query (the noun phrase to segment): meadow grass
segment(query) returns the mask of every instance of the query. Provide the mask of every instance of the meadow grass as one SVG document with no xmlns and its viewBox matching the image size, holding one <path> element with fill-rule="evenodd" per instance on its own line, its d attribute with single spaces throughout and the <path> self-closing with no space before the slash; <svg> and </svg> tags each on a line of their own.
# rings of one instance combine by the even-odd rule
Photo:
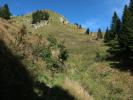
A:
<svg viewBox="0 0 133 100">
<path fill-rule="evenodd" d="M 102 40 L 96 40 L 96 33 L 91 33 L 95 35 L 89 36 L 85 35 L 85 29 L 77 29 L 74 25 L 68 24 L 69 25 L 64 25 L 57 20 L 60 16 L 56 14 L 51 12 L 49 13 L 53 15 L 52 19 L 48 25 L 40 28 L 36 30 L 31 27 L 27 30 L 33 32 L 33 34 L 39 34 L 44 37 L 48 37 L 46 36 L 51 35 L 54 37 L 59 41 L 64 41 L 65 45 L 68 50 L 69 54 L 69 57 L 66 63 L 66 67 L 64 71 L 60 73 L 55 74 L 54 78 L 51 73 L 47 70 L 48 69 L 44 70 L 42 74 L 38 75 L 37 79 L 42 82 L 47 83 L 50 87 L 57 85 L 61 86 L 66 89 L 72 94 L 76 96 L 79 96 L 81 99 L 83 94 L 87 98 L 91 95 L 92 96 L 94 100 L 133 100 L 133 77 L 130 72 L 123 72 L 117 69 L 111 67 L 110 62 L 111 64 L 111 62 L 103 60 L 99 61 L 96 60 L 97 53 L 99 53 L 101 57 L 105 57 L 106 53 L 107 48 L 109 47 L 105 46 Z M 20 18 L 18 17 L 17 21 L 20 22 L 21 16 Z M 77 84 L 77 91 L 75 88 Z M 86 100 L 87 99 L 82 99 L 82 100 Z M 68 78 L 67 82 L 66 78 Z M 71 86 L 75 85 L 75 87 Z M 78 94 L 81 93 L 81 95 Z"/>
</svg>

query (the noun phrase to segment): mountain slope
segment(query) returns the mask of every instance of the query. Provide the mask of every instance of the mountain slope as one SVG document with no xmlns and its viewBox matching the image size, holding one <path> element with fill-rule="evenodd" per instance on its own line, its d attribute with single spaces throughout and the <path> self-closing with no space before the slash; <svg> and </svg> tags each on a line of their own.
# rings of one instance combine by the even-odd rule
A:
<svg viewBox="0 0 133 100">
<path fill-rule="evenodd" d="M 41 27 L 36 28 L 31 24 L 32 20 L 32 14 L 21 16 L 12 17 L 11 21 L 19 26 L 16 31 L 13 27 L 16 25 L 14 23 L 13 25 L 8 22 L 4 22 L 0 28 L 0 29 L 4 31 L 5 36 L 6 37 L 12 37 L 4 41 L 12 40 L 11 41 L 17 40 L 17 42 L 13 43 L 17 52 L 14 53 L 24 56 L 21 57 L 25 58 L 22 61 L 31 75 L 35 80 L 33 81 L 38 81 L 42 84 L 38 86 L 44 86 L 45 85 L 49 87 L 52 92 L 48 96 L 46 91 L 42 91 L 42 87 L 34 89 L 36 94 L 40 96 L 44 92 L 45 96 L 47 95 L 48 100 L 52 100 L 49 97 L 56 100 L 61 100 L 59 99 L 55 99 L 56 97 L 60 97 L 60 93 L 62 93 L 62 89 L 69 92 L 64 93 L 74 96 L 78 100 L 92 100 L 92 96 L 96 99 L 97 100 L 113 99 L 113 100 L 117 99 L 124 100 L 132 100 L 133 87 L 132 86 L 133 82 L 133 78 L 130 72 L 123 72 L 117 69 L 113 68 L 110 64 L 111 62 L 105 61 L 104 58 L 106 54 L 107 46 L 105 46 L 102 40 L 96 40 L 96 35 L 90 34 L 89 36 L 84 34 L 85 29 L 80 29 L 76 26 L 70 23 L 66 23 L 62 22 L 62 16 L 54 12 L 47 10 L 50 16 L 47 26 L 43 24 Z M 69 55 L 68 59 L 65 63 L 65 71 L 53 74 L 46 66 L 46 62 L 36 55 L 34 51 L 46 46 L 48 45 L 47 37 L 50 35 L 56 38 L 58 42 L 63 42 L 68 51 Z M 9 34 L 7 36 L 5 33 L 8 33 L 4 26 L 5 24 L 9 24 L 9 30 Z M 25 30 L 26 34 L 18 36 L 20 32 L 21 33 Z M 27 29 L 23 29 L 22 25 L 26 26 Z M 10 34 L 10 31 L 11 30 L 16 33 Z M 58 87 L 58 90 L 56 86 L 60 87 L 60 90 Z M 6 43 L 11 43 L 10 41 Z M 14 47 L 12 50 L 14 51 Z M 21 42 L 18 41 L 21 40 Z"/>
<path fill-rule="evenodd" d="M 74 94 L 67 93 L 65 88 L 63 89 L 62 87 L 53 85 L 54 84 L 50 85 L 51 84 L 50 80 L 52 79 L 51 74 L 46 68 L 46 64 L 45 63 L 40 57 L 36 55 L 34 50 L 38 49 L 41 47 L 45 47 L 47 44 L 47 38 L 45 34 L 45 36 L 41 36 L 44 34 L 38 34 L 30 32 L 37 29 L 32 28 L 32 30 L 30 30 L 25 27 L 27 25 L 18 24 L 16 23 L 18 22 L 13 19 L 12 19 L 9 21 L 2 19 L 0 21 L 0 31 L 1 41 L 3 41 L 0 45 L 1 48 L 3 48 L 4 42 L 9 50 L 10 50 L 11 54 L 11 55 L 7 53 L 6 55 L 7 61 L 4 57 L 4 62 L 9 61 L 10 61 L 8 68 L 8 69 L 12 75 L 16 76 L 17 74 L 17 73 L 22 75 L 25 74 L 29 76 L 25 76 L 32 80 L 31 82 L 30 79 L 28 85 L 26 85 L 26 87 L 29 86 L 29 90 L 24 88 L 23 84 L 22 87 L 19 82 L 21 82 L 18 78 L 14 80 L 14 78 L 10 78 L 13 76 L 6 77 L 5 73 L 8 75 L 8 72 L 5 72 L 4 66 L 2 62 L 2 58 L 0 58 L 0 64 L 3 65 L 2 76 L 3 76 L 2 79 L 7 80 L 9 80 L 9 84 L 11 81 L 8 79 L 12 79 L 13 83 L 10 86 L 12 89 L 7 92 L 6 92 L 9 97 L 13 99 L 18 99 L 19 97 L 20 96 L 22 100 L 30 97 L 36 98 L 40 99 L 35 95 L 39 95 L 39 93 L 35 93 L 37 92 L 30 90 L 35 88 L 36 88 L 36 86 L 35 87 L 33 86 L 32 85 L 36 84 L 36 82 L 40 81 L 39 77 L 45 77 L 43 81 L 45 82 L 43 82 L 41 81 L 43 85 L 46 90 L 38 90 L 46 92 L 46 94 L 40 94 L 42 95 L 47 98 L 49 98 L 48 100 L 51 98 L 58 98 L 58 100 L 63 100 L 61 99 L 66 97 L 70 98 L 66 100 L 73 100 L 74 96 L 70 96 Z M 18 92 L 18 96 L 15 96 L 13 93 L 17 93 L 15 92 L 17 91 L 13 91 L 13 84 L 17 84 L 15 83 L 18 82 L 18 86 L 23 88 L 21 91 L 20 88 L 16 88 L 18 89 L 22 92 L 22 94 L 21 96 Z M 22 69 L 23 70 L 27 71 L 26 73 L 20 72 L 21 70 L 18 69 L 17 66 L 19 67 L 19 64 L 21 66 L 22 63 Z M 28 92 L 32 94 L 28 94 L 27 92 L 27 96 L 23 97 L 25 94 L 24 95 L 22 91 L 25 91 L 23 90 L 30 91 Z M 18 62 L 18 65 L 16 65 L 15 65 L 14 61 L 16 61 Z M 8 99 L 7 98 L 4 94 L 3 97 L 5 98 L 4 100 Z M 7 90 L 8 91 L 8 88 L 3 87 L 3 89 Z M 58 94 L 59 93 L 60 95 L 55 97 L 54 95 Z M 47 79 L 47 77 L 49 81 L 48 82 L 44 81 Z M 19 58 L 15 58 L 14 56 L 19 56 Z M 10 66 L 14 68 L 11 71 Z M 1 90 L 1 94 L 2 93 L 5 91 Z M 88 96 L 86 91 L 87 98 L 90 97 Z M 4 54 L 2 50 L 2 54 L 5 55 L 5 52 Z M 3 49 L 1 49 L 5 51 L 7 50 Z M 62 26 L 64 27 L 62 23 L 61 28 Z M 9 60 L 8 58 L 7 56 L 9 56 Z M 10 63 L 14 63 L 13 65 Z M 37 90 L 39 87 L 37 86 Z M 11 72 L 14 71 L 15 69 L 15 72 Z M 51 79 L 49 79 L 50 77 L 51 77 Z M 37 83 L 37 84 L 41 84 L 39 83 Z M 29 85 L 31 84 L 31 87 Z M 50 87 L 47 86 L 51 85 L 50 86 Z M 11 91 L 13 92 L 11 93 L 10 92 Z M 50 93 L 48 92 L 51 91 Z M 53 92 L 56 91 L 58 92 Z M 32 95 L 33 95 L 35 96 L 31 96 Z M 48 91 L 47 89 L 48 87 Z"/>
</svg>

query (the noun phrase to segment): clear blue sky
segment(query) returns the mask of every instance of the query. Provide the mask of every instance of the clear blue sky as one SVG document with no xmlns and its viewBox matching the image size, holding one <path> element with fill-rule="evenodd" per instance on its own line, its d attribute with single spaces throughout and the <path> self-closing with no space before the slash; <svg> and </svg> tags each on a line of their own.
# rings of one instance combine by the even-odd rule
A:
<svg viewBox="0 0 133 100">
<path fill-rule="evenodd" d="M 0 5 L 2 5 L 5 3 L 7 3 L 9 5 L 10 9 L 13 14 L 14 15 L 18 15 L 25 14 L 30 12 L 35 11 L 39 9 L 49 9 L 59 13 L 65 16 L 70 22 L 74 23 L 78 23 L 84 26 L 85 27 L 89 27 L 91 31 L 97 31 L 98 28 L 100 28 L 103 30 L 105 30 L 107 26 L 111 25 L 110 24 L 112 15 L 114 11 L 117 11 L 118 15 L 121 17 L 124 5 L 129 3 L 129 0 L 0 0 Z"/>
</svg>

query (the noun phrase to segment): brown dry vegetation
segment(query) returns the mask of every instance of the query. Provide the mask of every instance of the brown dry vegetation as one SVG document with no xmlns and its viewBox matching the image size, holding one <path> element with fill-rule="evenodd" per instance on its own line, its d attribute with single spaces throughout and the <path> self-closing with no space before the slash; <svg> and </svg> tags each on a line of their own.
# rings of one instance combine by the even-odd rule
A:
<svg viewBox="0 0 133 100">
<path fill-rule="evenodd" d="M 79 82 L 73 81 L 67 78 L 66 78 L 63 83 L 62 87 L 66 90 L 70 92 L 69 93 L 75 97 L 76 99 L 77 100 L 93 100 L 92 96 L 90 96 L 88 92 L 83 88 Z"/>
</svg>

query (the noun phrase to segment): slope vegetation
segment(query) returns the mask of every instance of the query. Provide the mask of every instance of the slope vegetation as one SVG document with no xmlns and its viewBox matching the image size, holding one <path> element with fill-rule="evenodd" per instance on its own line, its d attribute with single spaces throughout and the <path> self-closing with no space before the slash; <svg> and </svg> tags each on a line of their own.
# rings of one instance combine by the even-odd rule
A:
<svg viewBox="0 0 133 100">
<path fill-rule="evenodd" d="M 88 100 L 96 99 L 97 100 L 114 100 L 118 99 L 123 100 L 133 100 L 133 86 L 132 88 L 133 81 L 133 77 L 130 72 L 125 72 L 118 70 L 116 66 L 113 66 L 113 62 L 109 62 L 104 60 L 105 55 L 108 48 L 101 40 L 96 40 L 95 33 L 89 35 L 84 35 L 85 29 L 80 29 L 76 26 L 72 24 L 68 23 L 64 24 L 61 20 L 62 16 L 54 12 L 47 10 L 50 16 L 49 20 L 47 25 L 44 25 L 40 27 L 36 28 L 31 24 L 32 20 L 32 13 L 24 16 L 17 16 L 12 18 L 11 23 L 4 21 L 0 21 L 1 24 L 0 29 L 4 32 L 1 32 L 1 36 L 5 36 L 4 41 L 10 41 L 7 44 L 11 41 L 16 41 L 11 44 L 7 46 L 11 47 L 14 43 L 14 45 L 11 49 L 16 53 L 14 54 L 22 55 L 22 62 L 32 78 L 33 78 L 35 83 L 39 82 L 39 84 L 37 83 L 37 87 L 38 88 L 34 87 L 34 92 L 38 96 L 42 98 L 44 97 L 48 99 L 45 100 Z M 56 38 L 58 41 L 63 42 L 68 51 L 69 55 L 68 59 L 65 63 L 65 71 L 53 74 L 46 66 L 46 62 L 36 55 L 34 51 L 39 48 L 47 46 L 47 37 L 50 35 Z M 5 29 L 6 23 L 9 28 L 10 29 Z M 27 29 L 21 26 L 24 25 Z M 26 33 L 24 34 L 18 35 L 21 33 Z M 14 25 L 15 22 L 18 26 Z M 63 21 L 66 21 L 65 17 Z M 4 33 L 9 33 L 7 35 Z"/>
</svg>

